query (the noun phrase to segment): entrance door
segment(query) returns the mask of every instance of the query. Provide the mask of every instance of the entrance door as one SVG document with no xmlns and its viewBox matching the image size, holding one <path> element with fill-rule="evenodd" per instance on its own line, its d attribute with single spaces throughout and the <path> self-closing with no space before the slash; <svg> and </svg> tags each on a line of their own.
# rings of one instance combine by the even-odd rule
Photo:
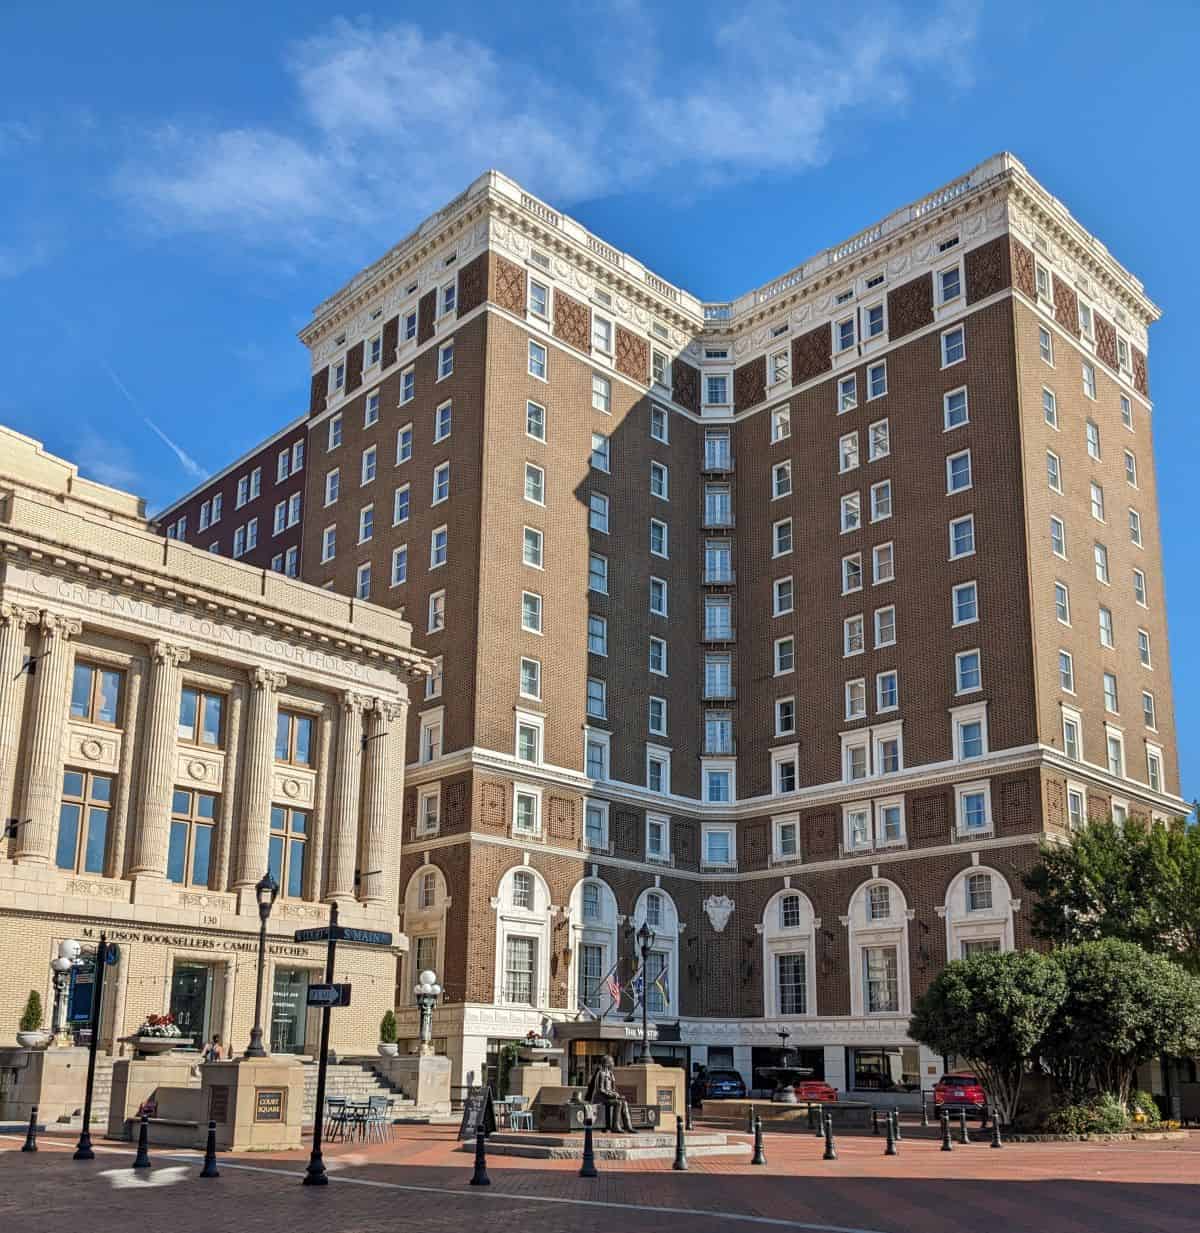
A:
<svg viewBox="0 0 1200 1233">
<path fill-rule="evenodd" d="M 196 1048 L 202 1048 L 208 1038 L 212 991 L 211 970 L 207 965 L 176 962 L 173 971 L 171 988 L 170 1011 L 183 1037 Z"/>
<path fill-rule="evenodd" d="M 271 1028 L 271 1051 L 282 1053 L 305 1053 L 307 1017 L 307 990 L 310 976 L 306 970 L 276 967 L 275 972 L 272 999 Z"/>
</svg>

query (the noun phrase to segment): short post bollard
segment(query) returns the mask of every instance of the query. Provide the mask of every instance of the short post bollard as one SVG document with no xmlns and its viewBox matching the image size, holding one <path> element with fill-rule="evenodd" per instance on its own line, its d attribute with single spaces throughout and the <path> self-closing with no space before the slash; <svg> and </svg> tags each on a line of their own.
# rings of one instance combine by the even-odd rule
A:
<svg viewBox="0 0 1200 1233">
<path fill-rule="evenodd" d="M 992 1133 L 990 1146 L 994 1149 L 1003 1148 L 1003 1143 L 1001 1137 L 1000 1121 L 998 1117 L 993 1114 L 992 1121 Z"/>
<path fill-rule="evenodd" d="M 38 1152 L 36 1140 L 38 1105 L 32 1105 L 26 1138 L 22 1148 L 22 1152 Z"/>
<path fill-rule="evenodd" d="M 689 1132 L 693 1130 L 693 1113 L 690 1099 L 685 1105 L 685 1130 Z"/>
<path fill-rule="evenodd" d="M 953 1150 L 953 1146 L 951 1138 L 949 1115 L 948 1111 L 943 1111 L 941 1115 L 941 1121 L 942 1139 L 941 1150 L 944 1152 L 949 1152 Z"/>
<path fill-rule="evenodd" d="M 894 1126 L 894 1136 L 897 1142 L 901 1142 L 902 1138 L 899 1112 L 898 1109 L 891 1111 L 891 1116 Z"/>
<path fill-rule="evenodd" d="M 687 1171 L 689 1166 L 686 1151 L 686 1144 L 684 1134 L 684 1125 L 683 1118 L 676 1115 L 676 1134 L 675 1155 L 672 1168 L 677 1171 Z"/>
<path fill-rule="evenodd" d="M 825 1133 L 824 1126 L 826 1115 L 823 1104 L 818 1104 L 817 1109 L 817 1113 L 815 1135 L 818 1138 L 823 1138 Z M 810 1104 L 810 1116 L 812 1107 Z"/>
<path fill-rule="evenodd" d="M 754 1153 L 751 1162 L 752 1165 L 766 1165 L 767 1161 L 765 1156 L 761 1117 L 755 1119 Z"/>
<path fill-rule="evenodd" d="M 491 1180 L 488 1174 L 486 1164 L 486 1135 L 483 1127 L 479 1126 L 476 1131 L 476 1141 L 474 1161 L 474 1169 L 469 1185 L 478 1186 L 487 1186 L 491 1184 Z"/>
<path fill-rule="evenodd" d="M 896 1142 L 896 1128 L 894 1119 L 889 1115 L 887 1119 L 887 1140 L 884 1154 L 887 1156 L 894 1156 L 898 1154 Z"/>
<path fill-rule="evenodd" d="M 148 1154 L 148 1127 L 149 1117 L 145 1114 L 141 1114 L 137 1147 L 135 1158 L 131 1167 L 135 1169 L 148 1169 L 152 1167 L 151 1161 Z"/>
<path fill-rule="evenodd" d="M 880 1135 L 878 1110 L 874 1108 L 872 1110 L 872 1121 L 873 1135 L 878 1136 Z"/>
<path fill-rule="evenodd" d="M 752 1104 L 748 1104 L 747 1123 L 746 1134 L 753 1134 L 755 1123 L 755 1111 Z"/>
<path fill-rule="evenodd" d="M 921 1124 L 922 1128 L 928 1128 L 930 1124 L 928 1116 L 928 1104 L 923 1094 L 921 1103 L 922 1113 L 922 1117 Z"/>
<path fill-rule="evenodd" d="M 216 1160 L 216 1124 L 215 1120 L 210 1120 L 208 1126 L 205 1153 L 203 1167 L 199 1175 L 202 1178 L 216 1178 L 220 1176 Z"/>
<path fill-rule="evenodd" d="M 966 1111 L 960 1110 L 959 1120 L 960 1124 L 960 1142 L 965 1145 L 969 1145 L 971 1141 L 969 1136 Z"/>
<path fill-rule="evenodd" d="M 823 1158 L 825 1161 L 838 1159 L 833 1132 L 833 1119 L 831 1113 L 826 1113 L 824 1129 L 825 1147 Z"/>
<path fill-rule="evenodd" d="M 584 1138 L 582 1162 L 579 1172 L 579 1177 L 592 1178 L 598 1176 L 595 1161 L 593 1142 L 593 1123 L 590 1117 L 585 1120 L 584 1129 Z"/>
</svg>

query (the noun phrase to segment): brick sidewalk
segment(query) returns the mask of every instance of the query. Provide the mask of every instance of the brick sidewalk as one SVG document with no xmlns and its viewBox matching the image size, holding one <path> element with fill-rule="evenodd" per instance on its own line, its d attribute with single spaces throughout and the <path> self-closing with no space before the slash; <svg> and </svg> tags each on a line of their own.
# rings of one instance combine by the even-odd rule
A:
<svg viewBox="0 0 1200 1233">
<path fill-rule="evenodd" d="M 98 1141 L 95 1162 L 72 1162 L 73 1139 L 43 1134 L 38 1155 L 20 1154 L 21 1137 L 0 1137 L 0 1229 L 86 1225 L 88 1233 L 245 1233 L 293 1233 L 304 1223 L 321 1233 L 389 1233 L 401 1228 L 440 1233 L 485 1220 L 489 1226 L 545 1233 L 721 1233 L 766 1228 L 881 1233 L 1194 1233 L 1200 1225 L 1200 1134 L 1180 1143 L 1011 1145 L 994 1152 L 981 1142 L 943 1154 L 934 1139 L 905 1139 L 899 1157 L 884 1157 L 882 1140 L 867 1136 L 840 1137 L 837 1162 L 823 1162 L 821 1142 L 806 1134 L 767 1135 L 767 1167 L 721 1157 L 696 1159 L 685 1175 L 661 1161 L 602 1165 L 598 1179 L 579 1179 L 575 1162 L 492 1157 L 490 1189 L 470 1188 L 471 1155 L 457 1150 L 453 1128 L 400 1127 L 389 1145 L 334 1145 L 326 1154 L 333 1182 L 320 1191 L 298 1185 L 308 1153 L 222 1157 L 220 1180 L 198 1180 L 198 1156 L 151 1151 L 155 1166 L 148 1176 L 131 1171 L 132 1147 Z"/>
</svg>

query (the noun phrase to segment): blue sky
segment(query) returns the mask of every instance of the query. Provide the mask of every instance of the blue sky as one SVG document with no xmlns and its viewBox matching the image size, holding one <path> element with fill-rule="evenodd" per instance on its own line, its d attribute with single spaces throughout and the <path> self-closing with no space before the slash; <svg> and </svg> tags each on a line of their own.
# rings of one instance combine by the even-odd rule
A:
<svg viewBox="0 0 1200 1233">
<path fill-rule="evenodd" d="M 1193 3 L 1015 3 L 654 5 L 623 1 L 515 11 L 465 0 L 414 20 L 412 5 L 337 10 L 303 0 L 56 7 L 17 1 L 4 6 L 5 69 L 0 78 L 0 311 L 10 375 L 0 386 L 0 421 L 39 437 L 98 479 L 136 489 L 158 507 L 305 408 L 308 364 L 295 335 L 313 306 L 490 165 L 507 172 L 661 274 L 707 299 L 727 299 L 763 282 L 1007 147 L 1138 275 L 1165 315 L 1150 335 L 1159 485 L 1185 795 L 1200 791 L 1200 641 L 1188 636 L 1200 586 L 1187 491 L 1194 480 L 1191 368 L 1200 265 L 1193 233 L 1198 179 L 1195 133 L 1200 7 Z"/>
</svg>

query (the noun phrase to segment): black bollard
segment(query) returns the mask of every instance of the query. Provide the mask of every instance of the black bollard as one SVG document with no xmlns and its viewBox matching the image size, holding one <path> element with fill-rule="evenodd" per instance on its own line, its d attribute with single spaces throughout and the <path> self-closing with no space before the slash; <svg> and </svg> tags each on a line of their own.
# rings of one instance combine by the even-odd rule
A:
<svg viewBox="0 0 1200 1233">
<path fill-rule="evenodd" d="M 922 1128 L 928 1128 L 930 1124 L 928 1116 L 928 1104 L 923 1094 L 922 1097 L 921 1107 L 922 1111 L 922 1117 L 921 1124 Z"/>
<path fill-rule="evenodd" d="M 879 1136 L 880 1134 L 878 1112 L 877 1108 L 872 1108 L 872 1118 L 873 1136 Z"/>
<path fill-rule="evenodd" d="M 817 1117 L 816 1122 L 815 1137 L 819 1138 L 823 1138 L 825 1133 L 824 1124 L 826 1115 L 823 1104 L 817 1104 Z M 812 1107 L 810 1104 L 810 1116 Z"/>
<path fill-rule="evenodd" d="M 693 1130 L 693 1115 L 691 1102 L 689 1101 L 685 1103 L 685 1130 L 689 1132 Z"/>
<path fill-rule="evenodd" d="M 676 1137 L 675 1156 L 672 1167 L 675 1171 L 687 1171 L 689 1166 L 687 1157 L 683 1118 L 677 1115 L 676 1120 Z"/>
<path fill-rule="evenodd" d="M 216 1122 L 210 1119 L 208 1126 L 205 1154 L 202 1170 L 198 1176 L 202 1178 L 216 1178 L 220 1176 L 216 1161 Z"/>
<path fill-rule="evenodd" d="M 902 1140 L 900 1121 L 898 1109 L 892 1111 L 891 1115 L 894 1125 L 894 1137 L 898 1143 Z"/>
<path fill-rule="evenodd" d="M 960 1142 L 965 1145 L 969 1145 L 971 1141 L 969 1135 L 967 1123 L 967 1117 L 965 1109 L 961 1109 L 959 1117 L 960 1127 Z"/>
<path fill-rule="evenodd" d="M 833 1121 L 832 1114 L 826 1112 L 824 1128 L 825 1148 L 823 1156 L 825 1161 L 838 1159 L 833 1133 Z"/>
<path fill-rule="evenodd" d="M 755 1113 L 753 1104 L 748 1104 L 747 1123 L 746 1134 L 753 1134 L 755 1125 Z"/>
<path fill-rule="evenodd" d="M 767 1161 L 765 1156 L 761 1118 L 756 1118 L 755 1123 L 754 1153 L 751 1162 L 752 1165 L 766 1165 Z"/>
<path fill-rule="evenodd" d="M 593 1125 L 591 1117 L 585 1119 L 583 1153 L 579 1177 L 593 1178 L 598 1176 L 595 1161 L 593 1145 Z"/>
<path fill-rule="evenodd" d="M 898 1154 L 896 1142 L 896 1122 L 890 1114 L 887 1119 L 887 1140 L 884 1154 L 887 1156 L 894 1156 Z"/>
<path fill-rule="evenodd" d="M 487 1171 L 486 1160 L 486 1135 L 483 1126 L 478 1126 L 476 1132 L 476 1143 L 474 1161 L 474 1170 L 469 1184 L 475 1186 L 487 1186 L 492 1183 Z"/>
<path fill-rule="evenodd" d="M 29 1124 L 25 1141 L 21 1150 L 24 1152 L 38 1152 L 36 1140 L 38 1105 L 32 1105 Z"/>
<path fill-rule="evenodd" d="M 999 1119 L 993 1112 L 992 1121 L 992 1134 L 990 1146 L 994 1149 L 1003 1148 Z"/>
<path fill-rule="evenodd" d="M 139 1131 L 136 1155 L 131 1167 L 135 1169 L 148 1169 L 152 1167 L 151 1161 L 148 1154 L 148 1115 L 143 1114 L 140 1119 Z"/>
<path fill-rule="evenodd" d="M 942 1144 L 940 1149 L 944 1152 L 949 1152 L 953 1150 L 953 1146 L 951 1138 L 949 1115 L 948 1111 L 943 1111 L 941 1115 Z"/>
</svg>

